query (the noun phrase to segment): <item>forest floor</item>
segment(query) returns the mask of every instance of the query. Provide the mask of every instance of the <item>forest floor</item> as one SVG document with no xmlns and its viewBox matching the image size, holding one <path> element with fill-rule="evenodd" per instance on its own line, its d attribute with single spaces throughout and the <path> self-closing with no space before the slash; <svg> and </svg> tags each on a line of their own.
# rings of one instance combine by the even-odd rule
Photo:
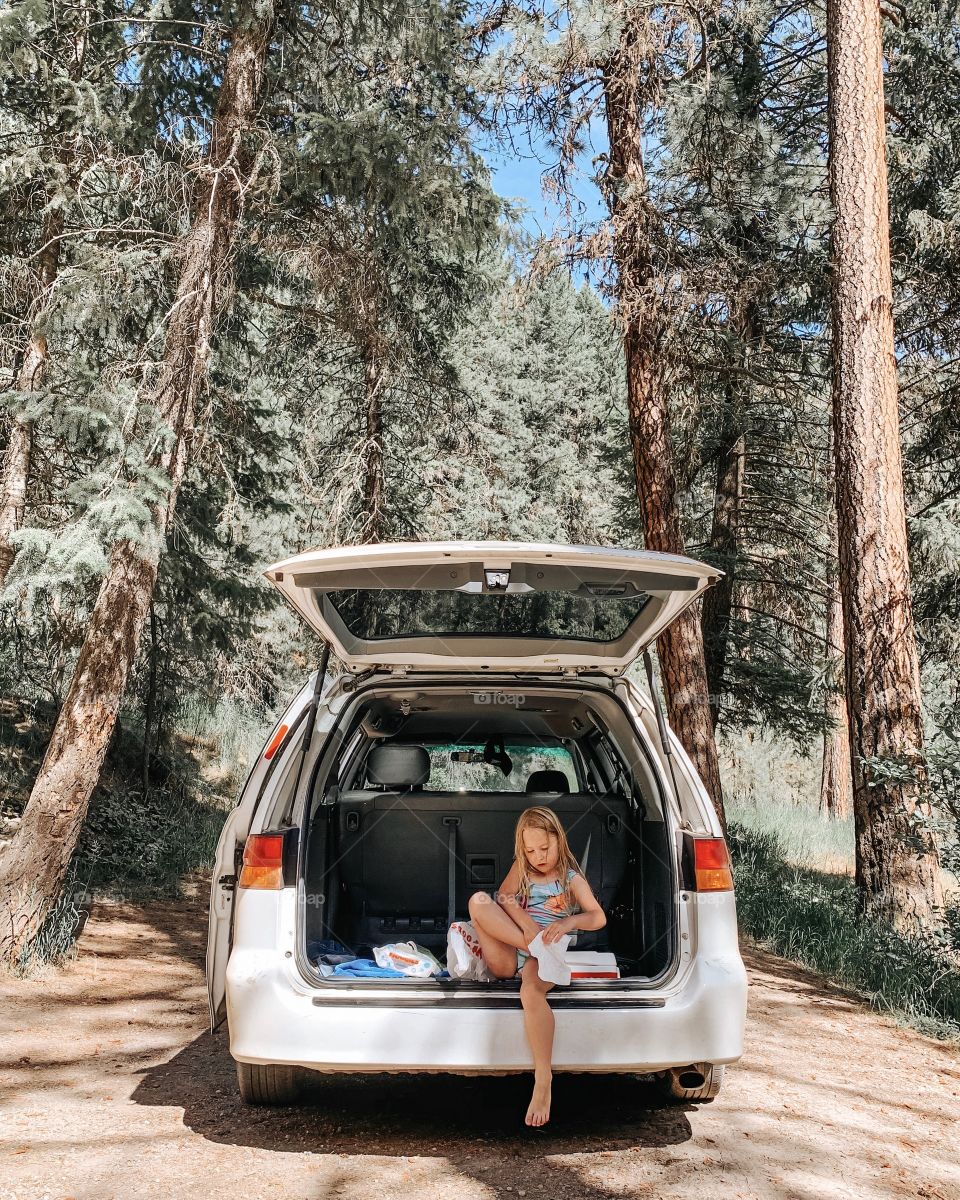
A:
<svg viewBox="0 0 960 1200">
<path fill-rule="evenodd" d="M 209 1035 L 204 970 L 208 876 L 197 875 L 182 900 L 132 905 L 98 904 L 84 927 L 77 959 L 27 980 L 0 974 L 0 1158 L 0 1200 L 170 1200 L 208 1200 L 226 1196 L 294 1198 L 486 1200 L 507 1197 L 700 1197 L 711 1194 L 767 1200 L 898 1197 L 950 1200 L 960 1195 L 960 1052 L 871 1012 L 861 1001 L 782 959 L 745 946 L 750 988 L 746 1052 L 713 1103 L 666 1106 L 648 1085 L 625 1076 L 560 1076 L 555 1080 L 553 1118 L 544 1131 L 522 1125 L 530 1084 L 527 1077 L 331 1076 L 305 1108 L 259 1109 L 242 1106 L 223 1029 Z"/>
</svg>

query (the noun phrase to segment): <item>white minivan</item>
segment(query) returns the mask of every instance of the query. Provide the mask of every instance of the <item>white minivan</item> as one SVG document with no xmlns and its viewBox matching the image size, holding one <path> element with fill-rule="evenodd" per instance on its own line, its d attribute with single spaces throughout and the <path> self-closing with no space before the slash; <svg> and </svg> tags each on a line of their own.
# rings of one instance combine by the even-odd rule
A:
<svg viewBox="0 0 960 1200">
<path fill-rule="evenodd" d="M 555 1015 L 554 1070 L 630 1073 L 652 1077 L 675 1099 L 711 1100 L 719 1090 L 725 1065 L 742 1056 L 747 988 L 740 952 L 730 863 L 718 818 L 691 761 L 664 721 L 654 698 L 625 674 L 645 648 L 719 576 L 715 568 L 685 557 L 614 548 L 482 541 L 361 545 L 305 552 L 268 568 L 269 579 L 326 643 L 322 662 L 272 730 L 220 837 L 211 889 L 207 962 L 211 1031 L 226 1017 L 242 1098 L 254 1104 L 293 1104 L 317 1072 L 399 1072 L 506 1073 L 532 1070 L 516 978 L 488 983 L 445 978 L 352 978 L 335 972 L 331 950 L 372 960 L 374 947 L 411 939 L 445 961 L 448 925 L 466 917 L 471 894 L 497 889 L 511 868 L 515 820 L 529 805 L 551 806 L 567 831 L 570 846 L 608 918 L 603 930 L 578 933 L 576 949 L 613 952 L 620 978 L 576 981 L 549 993 Z M 344 670 L 326 674 L 331 651 Z"/>
</svg>

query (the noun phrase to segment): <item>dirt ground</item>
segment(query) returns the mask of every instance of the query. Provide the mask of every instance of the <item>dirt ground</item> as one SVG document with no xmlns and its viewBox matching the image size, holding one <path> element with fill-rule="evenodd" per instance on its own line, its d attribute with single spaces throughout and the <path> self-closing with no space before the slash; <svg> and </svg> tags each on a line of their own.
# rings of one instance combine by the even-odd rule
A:
<svg viewBox="0 0 960 1200">
<path fill-rule="evenodd" d="M 960 1051 L 898 1027 L 816 977 L 768 954 L 745 950 L 751 983 L 746 1053 L 713 1104 L 665 1106 L 648 1085 L 624 1076 L 557 1076 L 551 1125 L 536 1132 L 522 1125 L 530 1083 L 521 1077 L 343 1076 L 325 1080 L 308 1108 L 269 1110 L 242 1106 L 223 1031 L 209 1035 L 204 974 L 207 882 L 200 878 L 186 900 L 144 907 L 101 905 L 95 909 L 82 935 L 78 960 L 29 981 L 0 976 L 0 1200 L 159 1200 L 221 1197 L 366 1200 L 416 1197 L 473 1200 L 501 1197 L 652 1197 L 833 1198 L 914 1197 L 949 1200 L 960 1198 Z"/>
</svg>

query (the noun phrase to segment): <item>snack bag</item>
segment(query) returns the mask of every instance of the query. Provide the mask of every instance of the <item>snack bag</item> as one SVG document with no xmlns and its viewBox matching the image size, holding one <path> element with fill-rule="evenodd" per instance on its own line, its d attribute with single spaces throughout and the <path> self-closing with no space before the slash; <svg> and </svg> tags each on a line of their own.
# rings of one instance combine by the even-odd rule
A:
<svg viewBox="0 0 960 1200">
<path fill-rule="evenodd" d="M 417 978 L 428 978 L 441 972 L 442 968 L 439 961 L 427 950 L 411 941 L 407 942 L 394 943 L 374 948 L 374 955 L 377 965 L 399 971 L 406 975 Z"/>
<path fill-rule="evenodd" d="M 475 928 L 471 921 L 457 921 L 448 928 L 447 959 L 447 969 L 451 978 L 487 982 L 493 982 L 495 978 L 485 963 Z"/>
</svg>

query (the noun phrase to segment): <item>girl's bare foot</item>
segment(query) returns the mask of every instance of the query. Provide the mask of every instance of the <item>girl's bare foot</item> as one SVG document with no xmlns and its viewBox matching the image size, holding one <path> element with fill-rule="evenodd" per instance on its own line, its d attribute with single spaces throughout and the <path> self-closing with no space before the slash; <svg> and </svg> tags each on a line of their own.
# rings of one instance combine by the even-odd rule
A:
<svg viewBox="0 0 960 1200">
<path fill-rule="evenodd" d="M 526 1114 L 525 1123 L 530 1126 L 541 1126 L 546 1124 L 549 1119 L 551 1102 L 551 1077 L 544 1079 L 535 1079 L 532 1098 Z"/>
</svg>

